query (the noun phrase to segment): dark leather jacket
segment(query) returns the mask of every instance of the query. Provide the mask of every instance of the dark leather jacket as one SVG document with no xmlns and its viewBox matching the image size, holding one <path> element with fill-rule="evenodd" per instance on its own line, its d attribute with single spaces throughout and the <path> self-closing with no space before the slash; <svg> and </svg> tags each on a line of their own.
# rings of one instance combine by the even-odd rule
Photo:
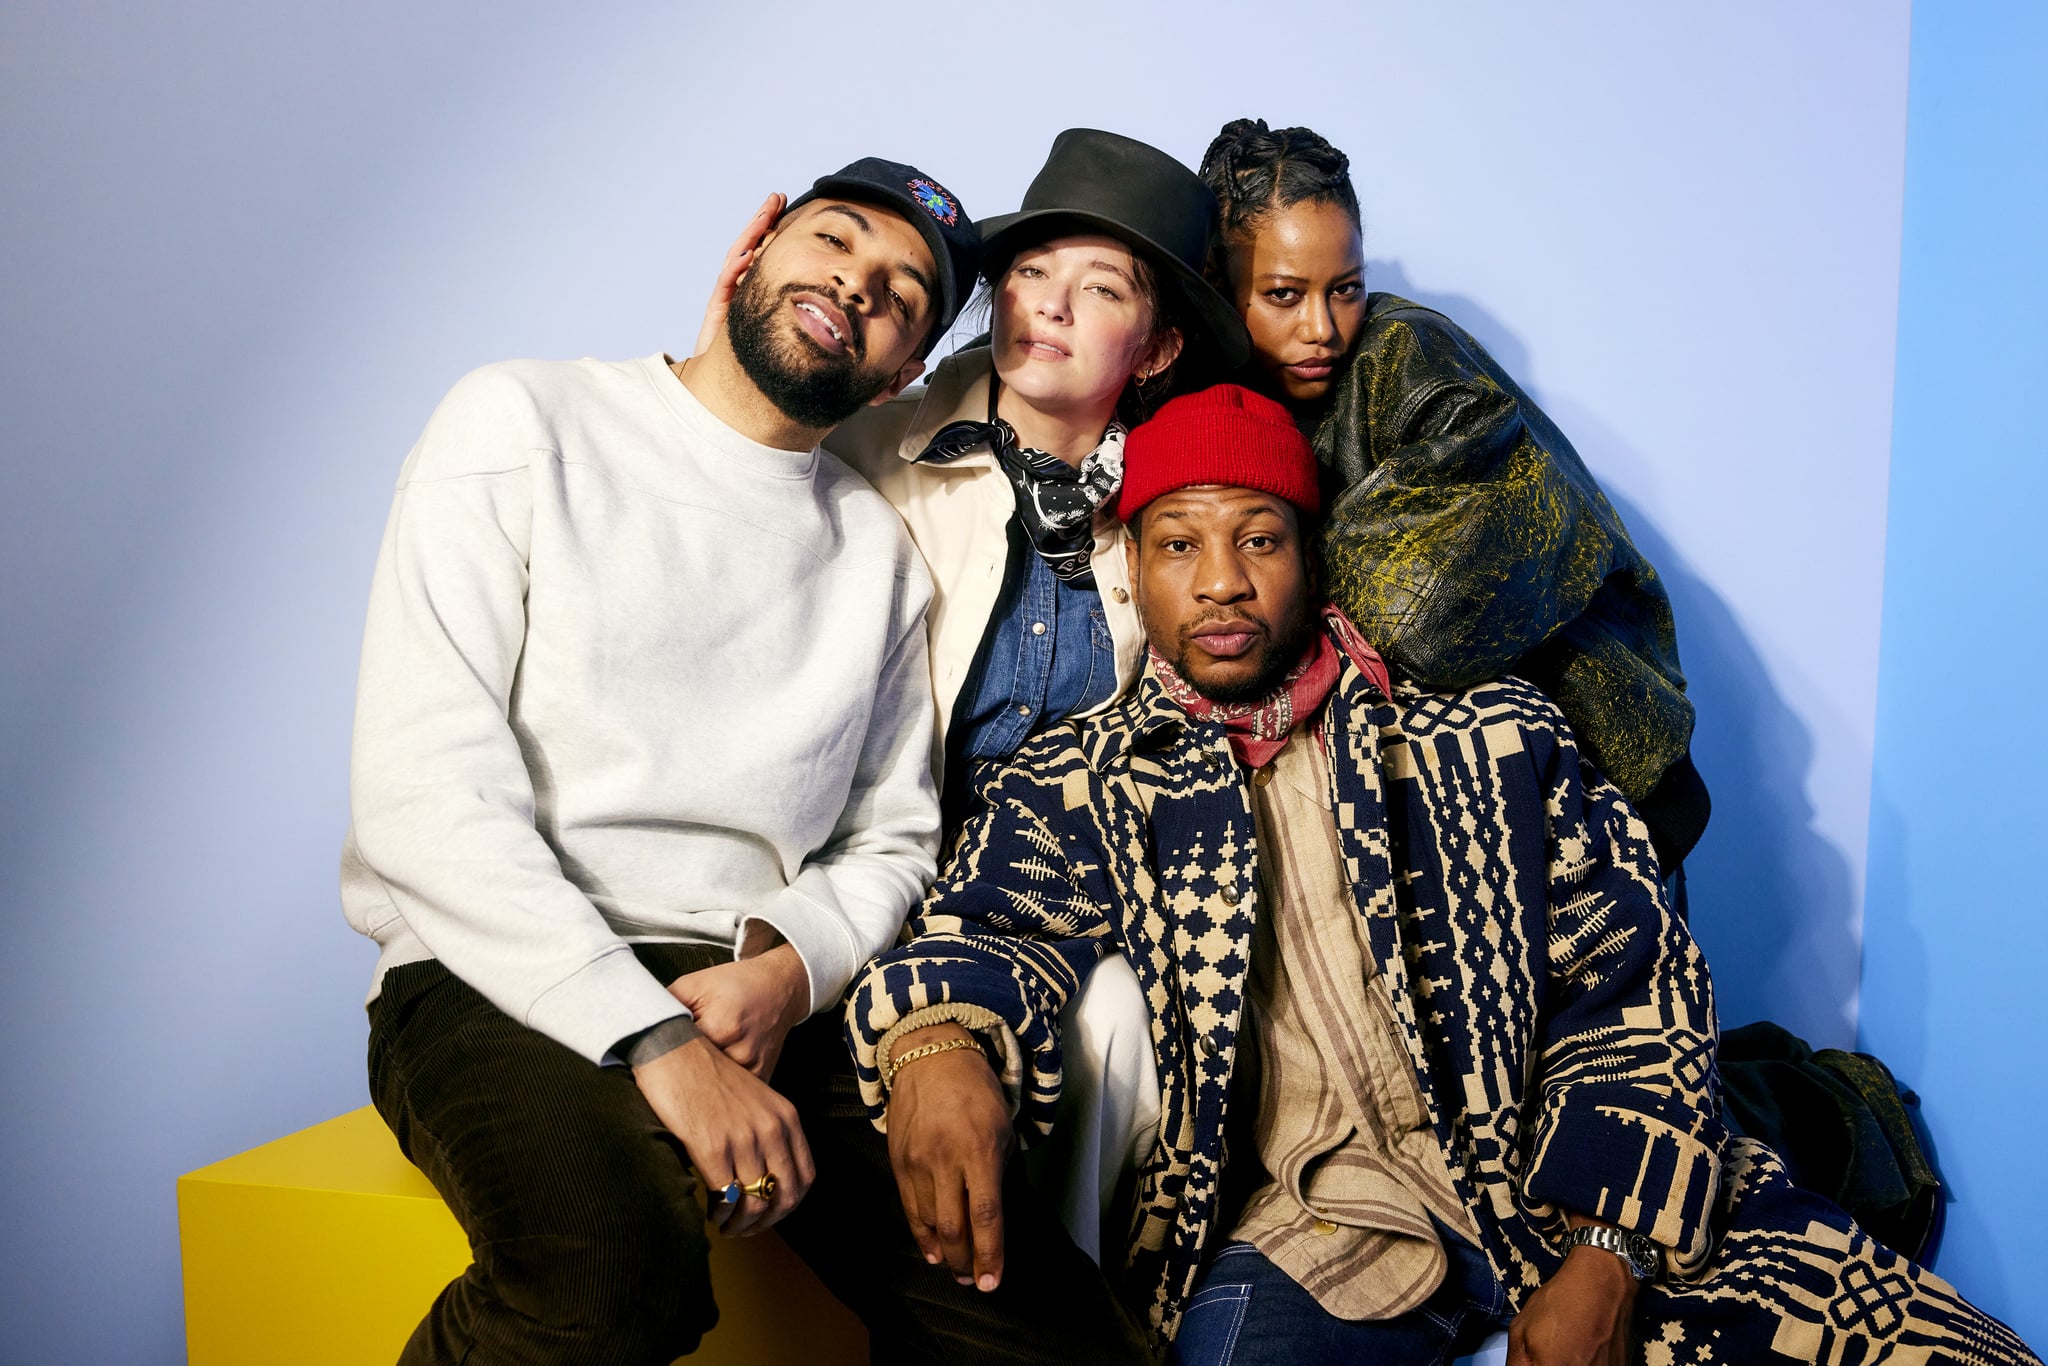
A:
<svg viewBox="0 0 2048 1366">
<path fill-rule="evenodd" d="M 1671 606 L 1662 584 L 1568 441 L 1470 334 L 1433 310 L 1389 293 L 1372 293 L 1363 330 L 1313 439 L 1326 480 L 1325 554 L 1331 596 L 1396 668 L 1429 689 L 1457 689 L 1509 673 L 1528 678 L 1559 704 L 1589 758 L 1642 810 L 1667 869 L 1689 852 L 1708 821 L 1708 794 L 1688 756 L 1694 716 L 1680 668 Z"/>
</svg>

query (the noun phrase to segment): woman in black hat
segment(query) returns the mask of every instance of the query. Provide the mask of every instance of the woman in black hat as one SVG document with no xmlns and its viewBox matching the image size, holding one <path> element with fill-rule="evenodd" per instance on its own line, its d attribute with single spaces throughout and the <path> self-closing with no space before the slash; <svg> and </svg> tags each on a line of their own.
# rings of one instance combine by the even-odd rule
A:
<svg viewBox="0 0 2048 1366">
<path fill-rule="evenodd" d="M 1672 612 L 1663 585 L 1564 436 L 1471 336 L 1442 314 L 1391 294 L 1365 291 L 1360 209 L 1345 155 L 1308 128 L 1270 130 L 1263 120 L 1235 120 L 1213 140 L 1200 173 L 1220 202 L 1221 229 L 1212 271 L 1246 321 L 1254 350 L 1250 379 L 1288 404 L 1315 445 L 1326 479 L 1323 548 L 1330 594 L 1395 667 L 1426 687 L 1456 688 L 1513 672 L 1534 681 L 1560 706 L 1587 752 L 1645 816 L 1665 868 L 1674 870 L 1706 825 L 1709 798 L 1688 751 L 1694 716 L 1679 666 Z"/>
<path fill-rule="evenodd" d="M 990 336 L 940 362 L 928 384 L 848 420 L 825 441 L 826 448 L 860 470 L 900 510 L 936 581 L 928 629 L 950 825 L 962 819 L 970 767 L 1011 753 L 1031 732 L 1112 703 L 1134 679 L 1142 658 L 1142 634 L 1127 583 L 1115 506 L 1125 429 L 1161 401 L 1180 365 L 1204 351 L 1226 366 L 1241 364 L 1250 352 L 1242 320 L 1202 273 L 1216 212 L 1211 194 L 1190 170 L 1154 147 L 1110 133 L 1077 128 L 1061 133 L 1016 213 L 981 222 Z"/>
</svg>

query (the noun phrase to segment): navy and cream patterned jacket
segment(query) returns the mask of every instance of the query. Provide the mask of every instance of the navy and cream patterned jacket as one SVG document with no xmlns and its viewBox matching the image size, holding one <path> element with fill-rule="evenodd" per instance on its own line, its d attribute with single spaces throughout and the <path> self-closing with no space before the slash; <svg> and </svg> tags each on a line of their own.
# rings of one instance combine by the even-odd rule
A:
<svg viewBox="0 0 2048 1366">
<path fill-rule="evenodd" d="M 1667 903 L 1645 827 L 1611 785 L 1583 764 L 1559 712 L 1534 688 L 1513 678 L 1455 693 L 1425 694 L 1400 683 L 1387 699 L 1347 661 L 1317 728 L 1330 760 L 1332 807 L 1347 873 L 1459 1194 L 1473 1211 L 1515 1308 L 1560 1264 L 1565 1209 L 1598 1217 L 1653 1237 L 1681 1276 L 1705 1263 L 1724 1132 L 1712 1099 L 1715 1023 L 1706 963 Z M 1218 1195 L 1260 878 L 1248 782 L 1219 725 L 1195 720 L 1171 701 L 1149 671 L 1118 707 L 1041 733 L 983 780 L 983 808 L 903 938 L 859 979 L 848 1006 L 848 1028 L 870 1114 L 883 1122 L 877 1043 L 905 1013 L 943 1001 L 971 1003 L 997 1014 L 1026 1135 L 1046 1132 L 1061 1082 L 1059 1012 L 1100 954 L 1125 952 L 1148 995 L 1163 1095 L 1159 1138 L 1140 1175 L 1124 1270 L 1125 1295 L 1147 1308 L 1156 1341 L 1171 1341 L 1218 1222 Z"/>
</svg>

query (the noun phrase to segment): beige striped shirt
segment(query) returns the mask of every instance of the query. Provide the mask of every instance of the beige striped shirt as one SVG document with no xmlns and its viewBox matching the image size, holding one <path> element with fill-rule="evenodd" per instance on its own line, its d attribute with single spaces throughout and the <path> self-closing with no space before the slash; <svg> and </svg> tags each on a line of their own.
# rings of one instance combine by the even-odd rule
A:
<svg viewBox="0 0 2048 1366">
<path fill-rule="evenodd" d="M 1402 1042 L 1388 991 L 1371 955 L 1364 922 L 1343 870 L 1322 736 L 1303 727 L 1252 781 L 1262 887 L 1249 979 L 1252 1029 L 1262 1069 L 1255 1144 L 1269 1180 L 1253 1194 L 1233 1232 L 1298 1281 L 1330 1314 L 1349 1320 L 1392 1318 L 1422 1304 L 1441 1282 L 1448 1262 L 1430 1216 L 1477 1242 L 1477 1226 L 1454 1192 L 1441 1144 L 1429 1124 L 1413 1062 Z"/>
</svg>

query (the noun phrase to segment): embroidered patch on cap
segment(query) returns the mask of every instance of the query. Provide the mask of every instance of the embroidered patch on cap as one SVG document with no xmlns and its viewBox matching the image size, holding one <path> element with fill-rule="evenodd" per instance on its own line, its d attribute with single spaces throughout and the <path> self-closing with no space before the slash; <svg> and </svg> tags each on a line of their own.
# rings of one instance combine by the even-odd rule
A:
<svg viewBox="0 0 2048 1366">
<path fill-rule="evenodd" d="M 948 227 L 955 226 L 958 221 L 958 207 L 956 201 L 943 189 L 930 180 L 920 178 L 909 181 L 907 188 L 920 205 L 936 220 Z"/>
</svg>

